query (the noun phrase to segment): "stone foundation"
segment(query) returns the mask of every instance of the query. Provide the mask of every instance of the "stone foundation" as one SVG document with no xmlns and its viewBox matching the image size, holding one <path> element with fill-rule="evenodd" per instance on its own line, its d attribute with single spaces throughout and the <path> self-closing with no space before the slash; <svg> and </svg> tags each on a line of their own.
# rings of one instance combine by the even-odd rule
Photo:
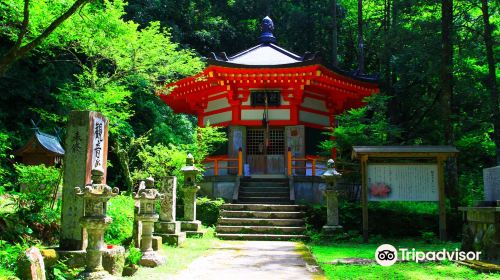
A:
<svg viewBox="0 0 500 280">
<path fill-rule="evenodd" d="M 485 260 L 500 261 L 500 207 L 464 207 L 459 210 L 465 211 L 466 221 L 464 225 L 463 231 L 462 250 L 467 251 L 482 251 L 481 258 Z"/>
</svg>

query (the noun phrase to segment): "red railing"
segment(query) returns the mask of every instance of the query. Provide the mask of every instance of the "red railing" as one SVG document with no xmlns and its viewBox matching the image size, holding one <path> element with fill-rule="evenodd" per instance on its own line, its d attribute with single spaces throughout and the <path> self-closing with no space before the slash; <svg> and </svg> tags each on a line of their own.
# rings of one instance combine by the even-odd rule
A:
<svg viewBox="0 0 500 280">
<path fill-rule="evenodd" d="M 209 170 L 213 169 L 214 176 L 218 176 L 219 174 L 219 170 L 221 169 L 225 169 L 229 171 L 231 169 L 237 169 L 237 173 L 239 177 L 243 175 L 243 162 L 242 149 L 240 148 L 238 152 L 238 154 L 237 158 L 231 158 L 230 159 L 228 155 L 216 156 L 211 156 L 206 158 L 204 162 L 205 164 L 208 163 L 213 162 L 213 166 L 205 166 L 205 170 Z M 221 161 L 222 162 L 227 162 L 226 166 L 220 166 Z M 237 162 L 237 166 L 231 165 L 230 165 L 230 162 Z"/>
<path fill-rule="evenodd" d="M 304 173 L 306 173 L 308 168 L 307 163 L 311 161 L 311 176 L 316 176 L 318 170 L 326 170 L 326 160 L 327 159 L 317 156 L 306 155 L 304 158 L 295 157 L 295 159 L 292 155 L 291 149 L 288 149 L 287 158 L 287 175 L 290 176 L 294 173 L 293 170 L 305 170 Z M 325 163 L 318 167 L 318 162 L 322 162 Z M 304 163 L 302 164 L 296 164 L 298 163 Z"/>
</svg>

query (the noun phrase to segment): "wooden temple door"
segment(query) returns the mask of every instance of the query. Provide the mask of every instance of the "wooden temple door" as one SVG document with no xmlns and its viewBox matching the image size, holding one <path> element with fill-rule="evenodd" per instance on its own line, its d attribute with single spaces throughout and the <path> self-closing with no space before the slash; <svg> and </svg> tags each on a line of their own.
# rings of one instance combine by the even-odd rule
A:
<svg viewBox="0 0 500 280">
<path fill-rule="evenodd" d="M 251 174 L 285 174 L 285 158 L 286 150 L 285 145 L 284 128 L 269 128 L 267 132 L 265 128 L 247 128 L 247 162 L 248 162 Z"/>
</svg>

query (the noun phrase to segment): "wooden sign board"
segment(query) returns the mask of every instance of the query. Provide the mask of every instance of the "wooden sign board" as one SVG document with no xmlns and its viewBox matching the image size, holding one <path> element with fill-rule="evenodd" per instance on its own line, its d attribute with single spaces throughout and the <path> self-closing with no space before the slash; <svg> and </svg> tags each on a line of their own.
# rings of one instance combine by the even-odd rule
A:
<svg viewBox="0 0 500 280">
<path fill-rule="evenodd" d="M 368 197 L 369 201 L 439 201 L 438 184 L 438 168 L 437 164 L 386 164 L 368 163 L 367 168 L 367 177 Z"/>
</svg>

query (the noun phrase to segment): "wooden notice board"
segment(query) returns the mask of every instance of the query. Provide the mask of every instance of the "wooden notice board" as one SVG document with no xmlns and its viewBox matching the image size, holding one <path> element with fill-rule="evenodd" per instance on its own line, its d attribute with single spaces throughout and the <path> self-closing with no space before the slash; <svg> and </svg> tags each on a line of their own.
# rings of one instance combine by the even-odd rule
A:
<svg viewBox="0 0 500 280">
<path fill-rule="evenodd" d="M 354 146 L 353 151 L 353 157 L 360 160 L 362 183 L 361 201 L 362 205 L 363 229 L 363 237 L 366 243 L 368 239 L 368 201 L 437 201 L 439 206 L 439 235 L 441 240 L 446 240 L 446 221 L 445 192 L 444 187 L 445 183 L 444 164 L 449 157 L 455 157 L 459 152 L 455 147 L 449 146 Z"/>
</svg>

